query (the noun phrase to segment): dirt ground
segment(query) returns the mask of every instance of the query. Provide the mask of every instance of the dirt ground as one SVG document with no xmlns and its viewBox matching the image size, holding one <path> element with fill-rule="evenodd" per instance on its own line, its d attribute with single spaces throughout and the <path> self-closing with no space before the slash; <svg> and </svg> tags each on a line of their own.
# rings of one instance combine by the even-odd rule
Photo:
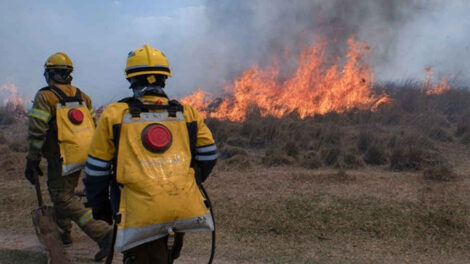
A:
<svg viewBox="0 0 470 264">
<path fill-rule="evenodd" d="M 238 264 L 247 263 L 408 263 L 468 263 L 470 258 L 470 147 L 449 142 L 440 151 L 451 160 L 456 177 L 446 181 L 435 181 L 424 179 L 422 171 L 395 172 L 384 166 L 369 166 L 348 170 L 324 167 L 312 169 L 286 165 L 267 167 L 253 161 L 241 163 L 230 159 L 221 160 L 205 185 L 213 201 L 217 231 L 217 249 L 214 263 Z M 24 138 L 24 124 L 1 128 L 6 141 L 0 143 L 0 264 L 13 263 L 44 263 L 43 251 L 33 232 L 30 213 L 36 206 L 34 189 L 23 177 L 25 150 L 21 142 L 12 146 L 11 138 Z M 174 263 L 207 263 L 210 249 L 210 234 L 195 233 L 187 235 L 181 258 Z M 93 263 L 92 258 L 97 248 L 75 225 L 73 232 L 74 243 L 67 250 L 76 263 Z M 257 155 L 253 150 L 247 149 L 247 155 Z M 119 263 L 120 255 L 116 254 L 115 263 Z"/>
</svg>

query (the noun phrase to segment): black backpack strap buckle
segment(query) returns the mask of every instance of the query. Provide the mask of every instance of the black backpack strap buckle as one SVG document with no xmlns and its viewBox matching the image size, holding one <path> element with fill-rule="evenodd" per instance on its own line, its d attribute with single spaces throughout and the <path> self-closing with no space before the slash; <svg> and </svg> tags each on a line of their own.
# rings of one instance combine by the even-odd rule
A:
<svg viewBox="0 0 470 264">
<path fill-rule="evenodd" d="M 140 116 L 141 112 L 142 112 L 140 108 L 135 106 L 136 105 L 129 105 L 129 113 L 131 114 L 132 118 L 140 118 Z"/>
<path fill-rule="evenodd" d="M 183 112 L 183 106 L 176 100 L 170 100 L 169 103 L 168 113 L 169 117 L 171 117 L 175 118 L 177 112 Z"/>
<path fill-rule="evenodd" d="M 141 117 L 139 116 L 143 112 L 147 112 L 150 110 L 165 110 L 168 112 L 168 116 L 171 117 L 175 118 L 177 116 L 177 112 L 183 112 L 183 107 L 178 101 L 174 100 L 169 101 L 168 105 L 159 105 L 145 104 L 141 102 L 141 101 L 134 97 L 128 97 L 119 101 L 119 102 L 123 102 L 128 104 L 129 108 L 129 112 L 133 118 Z"/>
<path fill-rule="evenodd" d="M 127 104 L 129 108 L 129 113 L 131 114 L 132 118 L 139 118 L 141 113 L 142 113 L 142 107 L 143 103 L 139 100 L 137 98 L 131 97 L 127 97 L 122 99 L 118 102 L 122 102 Z"/>
</svg>

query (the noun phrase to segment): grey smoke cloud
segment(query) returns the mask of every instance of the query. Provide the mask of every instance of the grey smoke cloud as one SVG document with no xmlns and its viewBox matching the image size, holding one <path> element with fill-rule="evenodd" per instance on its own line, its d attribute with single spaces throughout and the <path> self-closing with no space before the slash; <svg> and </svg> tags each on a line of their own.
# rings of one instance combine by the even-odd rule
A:
<svg viewBox="0 0 470 264">
<path fill-rule="evenodd" d="M 424 80 L 424 67 L 431 67 L 437 78 L 448 76 L 457 78 L 460 83 L 468 86 L 470 78 L 469 63 L 470 15 L 470 2 L 466 0 L 339 0 L 249 0 L 241 1 L 225 0 L 187 1 L 167 12 L 162 7 L 162 2 L 146 0 L 143 9 L 130 10 L 134 5 L 125 1 L 89 2 L 82 4 L 58 1 L 47 5 L 37 1 L 0 1 L 0 53 L 3 61 L 0 65 L 0 85 L 11 82 L 18 86 L 20 96 L 32 98 L 37 89 L 45 85 L 42 75 L 44 60 L 55 51 L 66 51 L 75 63 L 74 83 L 89 93 L 97 104 L 108 103 L 130 94 L 123 72 L 127 53 L 147 43 L 162 50 L 170 60 L 174 76 L 168 81 L 167 90 L 170 96 L 181 97 L 190 93 L 196 88 L 218 92 L 253 64 L 267 65 L 272 62 L 273 54 L 284 54 L 288 52 L 291 56 L 281 61 L 287 68 L 295 68 L 297 56 L 302 46 L 322 38 L 328 41 L 327 54 L 334 58 L 343 55 L 347 49 L 346 40 L 353 35 L 359 40 L 367 42 L 372 48 L 369 60 L 378 81 Z"/>
<path fill-rule="evenodd" d="M 334 57 L 343 55 L 347 49 L 346 40 L 353 35 L 359 40 L 367 42 L 372 48 L 369 61 L 376 73 L 376 79 L 380 81 L 416 79 L 421 81 L 424 77 L 424 67 L 431 67 L 437 78 L 448 76 L 468 85 L 470 77 L 469 66 L 469 55 L 470 21 L 468 17 L 470 10 L 470 2 L 461 0 L 442 1 L 406 0 L 348 0 L 314 1 L 294 0 L 290 1 L 274 0 L 238 1 L 216 0 L 208 2 L 207 13 L 209 31 L 216 44 L 225 48 L 216 48 L 219 53 L 209 59 L 223 65 L 220 76 L 229 79 L 254 62 L 268 63 L 273 54 L 280 54 L 287 47 L 296 57 L 302 44 L 320 38 L 328 40 L 327 52 Z"/>
</svg>

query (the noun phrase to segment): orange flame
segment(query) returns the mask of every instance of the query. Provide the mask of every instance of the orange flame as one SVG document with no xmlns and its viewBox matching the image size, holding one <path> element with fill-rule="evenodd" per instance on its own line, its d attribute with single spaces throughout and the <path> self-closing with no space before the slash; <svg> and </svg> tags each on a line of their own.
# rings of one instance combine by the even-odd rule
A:
<svg viewBox="0 0 470 264">
<path fill-rule="evenodd" d="M 16 86 L 13 84 L 4 84 L 4 85 L 0 87 L 0 92 L 5 92 L 9 93 L 8 97 L 4 98 L 3 103 L 6 108 L 7 112 L 15 113 L 19 116 L 17 117 L 26 116 L 26 112 L 25 105 L 26 99 L 22 98 L 23 97 L 18 96 L 18 92 Z"/>
<path fill-rule="evenodd" d="M 425 73 L 426 75 L 425 80 L 421 89 L 423 91 L 428 95 L 437 95 L 442 94 L 450 90 L 451 89 L 450 85 L 447 84 L 448 77 L 444 77 L 440 83 L 438 84 L 432 84 L 433 73 L 432 68 L 428 67 L 426 68 L 425 69 Z"/>
<path fill-rule="evenodd" d="M 377 95 L 372 92 L 373 74 L 368 65 L 363 61 L 367 52 L 370 48 L 366 44 L 350 38 L 348 42 L 350 48 L 346 55 L 346 60 L 343 68 L 336 64 L 329 66 L 324 55 L 325 43 L 315 44 L 303 50 L 298 59 L 298 67 L 294 75 L 284 81 L 278 81 L 281 67 L 278 63 L 264 69 L 256 65 L 245 71 L 227 90 L 232 91 L 232 95 L 224 98 L 219 98 L 219 101 L 213 100 L 213 96 L 202 91 L 197 91 L 181 100 L 184 104 L 190 104 L 200 111 L 204 116 L 235 121 L 244 121 L 248 111 L 253 105 L 259 109 L 261 116 L 271 115 L 277 117 L 282 117 L 292 113 L 298 113 L 301 118 L 334 111 L 339 113 L 354 109 L 366 109 L 375 110 L 381 104 L 392 101 L 387 95 Z"/>
</svg>

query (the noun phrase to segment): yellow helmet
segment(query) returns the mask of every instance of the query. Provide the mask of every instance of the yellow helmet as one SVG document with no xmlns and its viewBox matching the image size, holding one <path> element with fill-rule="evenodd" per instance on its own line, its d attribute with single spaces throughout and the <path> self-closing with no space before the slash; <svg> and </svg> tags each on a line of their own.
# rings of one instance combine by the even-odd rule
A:
<svg viewBox="0 0 470 264">
<path fill-rule="evenodd" d="M 126 78 L 129 78 L 141 75 L 154 74 L 159 74 L 171 77 L 171 70 L 169 66 L 168 60 L 164 54 L 160 50 L 153 48 L 149 45 L 145 43 L 144 47 L 138 49 L 129 53 L 128 56 L 125 71 Z"/>
<path fill-rule="evenodd" d="M 65 53 L 61 52 L 57 52 L 49 57 L 44 65 L 45 69 L 66 69 L 72 71 L 73 71 L 73 64 L 70 58 Z"/>
</svg>

